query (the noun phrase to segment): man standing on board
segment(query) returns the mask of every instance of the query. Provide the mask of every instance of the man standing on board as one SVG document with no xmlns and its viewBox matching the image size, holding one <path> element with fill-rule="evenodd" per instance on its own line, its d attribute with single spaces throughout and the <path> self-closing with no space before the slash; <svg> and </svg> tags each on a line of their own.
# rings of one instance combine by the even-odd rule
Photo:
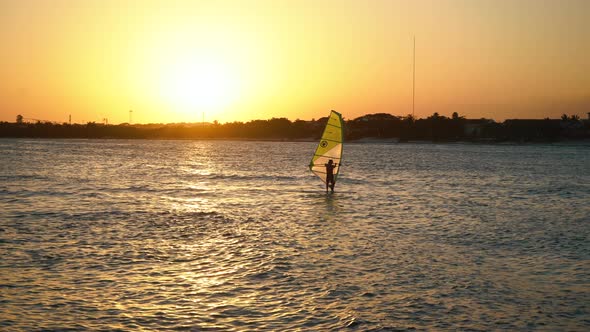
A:
<svg viewBox="0 0 590 332">
<path fill-rule="evenodd" d="M 325 164 L 326 170 L 326 192 L 328 192 L 328 187 L 330 187 L 332 194 L 334 191 L 335 181 L 333 172 L 335 167 L 337 167 L 337 163 L 334 163 L 332 159 L 331 159 Z"/>
</svg>

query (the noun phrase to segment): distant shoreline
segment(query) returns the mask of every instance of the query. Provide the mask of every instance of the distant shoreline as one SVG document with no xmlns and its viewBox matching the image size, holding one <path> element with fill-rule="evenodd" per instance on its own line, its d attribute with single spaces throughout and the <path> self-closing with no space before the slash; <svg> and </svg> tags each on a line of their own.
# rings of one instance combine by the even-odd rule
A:
<svg viewBox="0 0 590 332">
<path fill-rule="evenodd" d="M 419 145 L 553 145 L 557 146 L 561 145 L 568 146 L 586 146 L 590 147 L 590 139 L 571 139 L 555 141 L 528 141 L 524 142 L 508 141 L 469 141 L 465 140 L 451 141 L 440 141 L 418 140 L 405 141 L 401 142 L 397 139 L 369 138 L 361 138 L 363 139 L 347 140 L 344 143 L 361 145 L 368 144 L 377 144 L 400 145 L 410 144 Z M 292 139 L 262 138 L 171 138 L 163 137 L 159 138 L 155 137 L 143 138 L 94 137 L 88 138 L 78 137 L 0 137 L 0 140 L 18 140 L 22 139 L 31 140 L 69 140 L 74 141 L 78 140 L 91 141 L 130 140 L 153 141 L 226 141 L 249 142 L 257 142 L 312 143 L 316 143 L 320 138 Z"/>
<path fill-rule="evenodd" d="M 344 122 L 344 140 L 353 143 L 390 143 L 421 142 L 443 143 L 460 142 L 484 144 L 511 143 L 548 143 L 590 140 L 590 121 L 564 115 L 561 119 L 522 119 L 506 120 L 501 124 L 489 119 L 466 119 L 455 113 L 449 118 L 435 114 L 425 119 L 415 119 L 411 116 L 400 117 L 378 112 Z M 325 127 L 327 118 L 309 121 L 297 120 L 293 122 L 285 118 L 273 118 L 268 120 L 256 120 L 248 122 L 218 123 L 162 124 L 136 125 L 124 124 L 116 125 L 96 123 L 78 124 L 42 122 L 32 123 L 19 121 L 12 123 L 0 121 L 0 137 L 11 138 L 113 139 L 216 140 L 265 141 L 287 141 L 298 142 L 317 141 Z"/>
</svg>

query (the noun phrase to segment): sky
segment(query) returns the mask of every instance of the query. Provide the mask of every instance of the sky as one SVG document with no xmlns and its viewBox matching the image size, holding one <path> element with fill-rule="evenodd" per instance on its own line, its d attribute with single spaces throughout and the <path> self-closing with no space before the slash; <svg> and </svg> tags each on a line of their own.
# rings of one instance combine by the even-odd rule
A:
<svg viewBox="0 0 590 332">
<path fill-rule="evenodd" d="M 590 107 L 590 0 L 425 0 L 407 1 L 385 0 L 251 0 L 247 1 L 105 0 L 0 0 L 0 121 L 14 122 L 18 113 L 29 119 L 62 122 L 85 123 L 90 121 L 116 123 L 230 122 L 279 117 L 308 120 L 327 116 L 332 109 L 340 111 L 347 120 L 371 113 L 389 113 L 399 116 L 413 114 L 420 119 L 438 113 L 449 117 L 454 111 L 468 118 L 490 118 L 499 121 L 515 118 L 558 118 L 564 113 L 587 118 Z M 413 103 L 413 66 L 415 62 L 415 98 Z"/>
</svg>

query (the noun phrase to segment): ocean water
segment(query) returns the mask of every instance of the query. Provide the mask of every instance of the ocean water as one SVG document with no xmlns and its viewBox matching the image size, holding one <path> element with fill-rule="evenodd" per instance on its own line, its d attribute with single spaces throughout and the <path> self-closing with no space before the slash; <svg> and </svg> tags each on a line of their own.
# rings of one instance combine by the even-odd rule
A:
<svg viewBox="0 0 590 332">
<path fill-rule="evenodd" d="M 167 141 L 161 140 L 66 140 L 2 139 L 0 143 L 0 331 L 38 330 L 247 331 L 302 331 L 493 330 L 590 331 L 590 145 L 346 144 L 343 165 L 334 194 L 326 194 L 322 183 L 306 169 L 316 144 L 308 142 Z"/>
</svg>

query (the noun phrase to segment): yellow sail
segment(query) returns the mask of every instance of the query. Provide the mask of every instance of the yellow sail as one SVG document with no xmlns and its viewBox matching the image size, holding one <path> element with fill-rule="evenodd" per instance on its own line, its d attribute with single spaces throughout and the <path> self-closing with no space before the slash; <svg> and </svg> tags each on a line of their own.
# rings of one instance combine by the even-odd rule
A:
<svg viewBox="0 0 590 332">
<path fill-rule="evenodd" d="M 326 169 L 325 165 L 330 160 L 337 164 L 334 170 L 334 178 L 336 181 L 339 171 L 342 157 L 343 143 L 343 122 L 341 114 L 332 110 L 327 122 L 327 123 L 309 166 L 311 171 L 315 174 L 325 183 L 326 181 Z"/>
</svg>

